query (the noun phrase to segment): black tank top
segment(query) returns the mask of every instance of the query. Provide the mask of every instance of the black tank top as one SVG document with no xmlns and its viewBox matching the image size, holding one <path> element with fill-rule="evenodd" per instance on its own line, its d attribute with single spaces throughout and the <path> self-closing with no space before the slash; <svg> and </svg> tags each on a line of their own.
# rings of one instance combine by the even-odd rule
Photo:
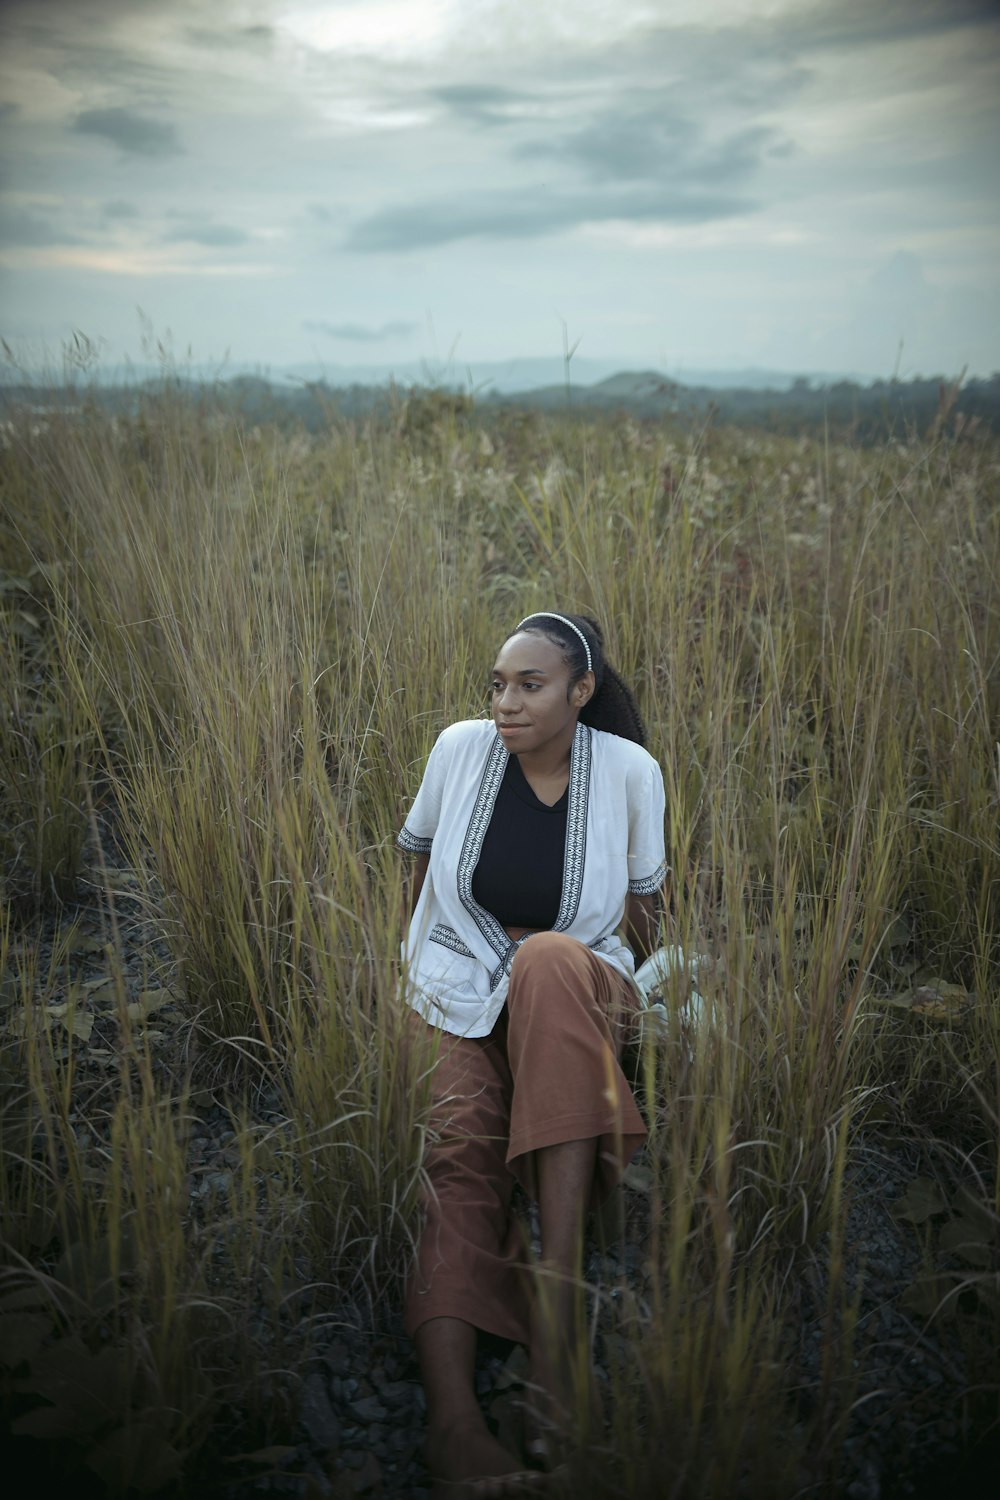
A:
<svg viewBox="0 0 1000 1500">
<path fill-rule="evenodd" d="M 504 927 L 526 927 L 541 930 L 552 929 L 558 915 L 562 891 L 568 802 L 568 788 L 554 806 L 545 805 L 535 794 L 525 778 L 516 755 L 509 757 L 472 881 L 472 895 Z"/>
</svg>

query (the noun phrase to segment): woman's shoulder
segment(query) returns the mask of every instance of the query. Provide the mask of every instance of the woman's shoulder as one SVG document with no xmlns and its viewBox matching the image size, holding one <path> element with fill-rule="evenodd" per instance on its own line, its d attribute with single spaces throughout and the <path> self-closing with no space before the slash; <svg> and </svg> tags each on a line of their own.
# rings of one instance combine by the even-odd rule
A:
<svg viewBox="0 0 1000 1500">
<path fill-rule="evenodd" d="M 495 739 L 496 731 L 492 719 L 478 719 L 472 720 L 457 721 L 442 729 L 434 749 L 453 754 L 487 747 Z"/>
</svg>

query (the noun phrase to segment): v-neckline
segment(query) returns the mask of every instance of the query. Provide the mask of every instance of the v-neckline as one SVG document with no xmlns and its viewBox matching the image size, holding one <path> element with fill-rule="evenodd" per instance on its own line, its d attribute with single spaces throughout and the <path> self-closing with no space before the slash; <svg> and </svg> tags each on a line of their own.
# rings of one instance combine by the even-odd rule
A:
<svg viewBox="0 0 1000 1500">
<path fill-rule="evenodd" d="M 473 806 L 458 862 L 457 880 L 459 899 L 500 961 L 491 976 L 491 991 L 505 972 L 509 973 L 515 950 L 526 939 L 512 940 L 493 915 L 480 906 L 472 894 L 472 879 L 510 756 L 497 734 L 491 745 Z M 579 910 L 583 881 L 592 756 L 591 730 L 578 722 L 572 743 L 568 786 L 562 893 L 557 918 L 551 930 L 564 932 L 571 926 Z"/>
<path fill-rule="evenodd" d="M 563 791 L 554 803 L 547 803 L 538 796 L 525 774 L 517 756 L 509 755 L 505 774 L 511 774 L 513 792 L 530 806 L 551 813 L 559 813 L 563 811 L 564 804 L 568 806 L 569 792 L 569 778 Z"/>
</svg>

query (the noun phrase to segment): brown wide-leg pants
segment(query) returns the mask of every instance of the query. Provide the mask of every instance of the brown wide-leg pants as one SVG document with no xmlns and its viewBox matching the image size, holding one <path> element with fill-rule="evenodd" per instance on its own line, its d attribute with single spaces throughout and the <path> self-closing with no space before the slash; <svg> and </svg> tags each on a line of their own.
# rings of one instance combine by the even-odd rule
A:
<svg viewBox="0 0 1000 1500">
<path fill-rule="evenodd" d="M 630 982 L 578 940 L 556 932 L 532 934 L 515 955 L 505 1009 L 488 1037 L 472 1039 L 438 1033 L 440 1046 L 432 1077 L 432 1145 L 428 1155 L 423 1224 L 416 1265 L 407 1287 L 406 1326 L 411 1336 L 428 1318 L 457 1317 L 487 1332 L 522 1343 L 528 1342 L 530 1298 L 525 1235 L 510 1206 L 515 1179 L 534 1196 L 534 1151 L 570 1140 L 599 1138 L 592 1205 L 599 1203 L 615 1186 L 647 1132 L 619 1063 L 623 1029 L 637 1002 Z M 414 1013 L 411 1022 L 415 1041 L 421 1041 L 433 1029 Z"/>
</svg>

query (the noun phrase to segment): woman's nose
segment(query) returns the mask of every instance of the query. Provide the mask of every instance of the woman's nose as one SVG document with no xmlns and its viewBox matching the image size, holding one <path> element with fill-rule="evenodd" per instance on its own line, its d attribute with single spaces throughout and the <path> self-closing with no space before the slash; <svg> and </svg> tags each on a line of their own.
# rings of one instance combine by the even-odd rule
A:
<svg viewBox="0 0 1000 1500">
<path fill-rule="evenodd" d="M 508 684 L 503 690 L 500 696 L 498 705 L 501 712 L 511 712 L 516 711 L 517 705 L 516 691 L 514 685 Z"/>
</svg>

